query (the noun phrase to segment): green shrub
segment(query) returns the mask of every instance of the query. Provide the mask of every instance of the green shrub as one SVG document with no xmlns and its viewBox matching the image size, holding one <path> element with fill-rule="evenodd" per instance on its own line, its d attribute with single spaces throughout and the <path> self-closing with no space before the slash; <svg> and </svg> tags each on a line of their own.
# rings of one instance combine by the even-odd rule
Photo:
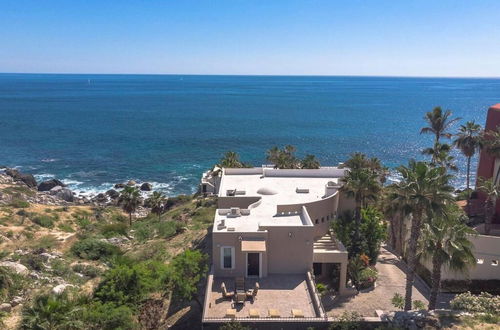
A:
<svg viewBox="0 0 500 330">
<path fill-rule="evenodd" d="M 19 294 L 20 291 L 24 288 L 26 280 L 24 276 L 16 273 L 10 269 L 6 267 L 0 266 L 0 301 L 9 301 L 13 297 Z"/>
<path fill-rule="evenodd" d="M 43 270 L 45 268 L 43 263 L 44 261 L 43 257 L 37 254 L 27 254 L 20 257 L 20 259 L 21 263 L 26 266 L 32 270 L 39 271 Z"/>
<path fill-rule="evenodd" d="M 404 308 L 405 301 L 403 296 L 400 294 L 399 293 L 395 293 L 391 300 L 391 303 L 395 308 L 402 309 Z"/>
<path fill-rule="evenodd" d="M 130 307 L 117 305 L 113 303 L 103 303 L 96 301 L 88 305 L 87 304 L 83 310 L 82 317 L 83 322 L 91 329 L 119 329 L 121 330 L 136 329 L 137 327 L 134 321 L 134 316 Z"/>
<path fill-rule="evenodd" d="M 16 208 L 28 208 L 30 207 L 30 203 L 22 199 L 16 198 L 14 198 L 9 204 L 9 206 Z"/>
<path fill-rule="evenodd" d="M 42 227 L 49 228 L 53 228 L 55 218 L 47 215 L 36 215 L 32 220 L 32 222 L 37 224 L 41 226 Z"/>
<path fill-rule="evenodd" d="M 171 237 L 175 235 L 179 232 L 183 225 L 178 222 L 174 221 L 167 221 L 165 222 L 159 222 L 157 226 L 158 236 L 162 238 L 167 238 Z"/>
<path fill-rule="evenodd" d="M 378 277 L 378 274 L 376 270 L 372 268 L 368 267 L 361 271 L 359 279 L 360 283 L 360 287 L 361 289 L 365 289 L 373 286 Z"/>
<path fill-rule="evenodd" d="M 470 312 L 492 313 L 496 314 L 500 313 L 500 296 L 495 296 L 484 292 L 478 295 L 474 295 L 468 292 L 461 294 L 457 295 L 450 303 L 451 308 L 455 310 Z"/>
<path fill-rule="evenodd" d="M 426 307 L 425 303 L 419 300 L 413 300 L 413 309 L 418 310 L 425 310 L 426 308 Z"/>
<path fill-rule="evenodd" d="M 79 273 L 90 278 L 94 278 L 100 275 L 102 271 L 98 268 L 91 265 L 81 264 L 76 264 L 72 266 L 72 270 L 75 272 Z"/>
<path fill-rule="evenodd" d="M 327 290 L 327 286 L 325 284 L 321 283 L 317 283 L 316 286 L 316 288 L 320 295 L 323 295 Z"/>
<path fill-rule="evenodd" d="M 252 328 L 245 326 L 244 326 L 240 323 L 233 321 L 221 325 L 218 329 L 221 330 L 249 330 Z"/>
<path fill-rule="evenodd" d="M 60 259 L 56 259 L 51 262 L 52 272 L 54 275 L 62 277 L 67 277 L 73 275 L 74 275 L 72 270 L 68 263 Z"/>
<path fill-rule="evenodd" d="M 51 249 L 55 246 L 57 245 L 57 238 L 52 235 L 46 235 L 41 237 L 33 243 L 32 247 L 39 249 Z"/>
<path fill-rule="evenodd" d="M 152 261 L 137 263 L 127 260 L 123 262 L 116 264 L 103 275 L 103 279 L 99 284 L 95 292 L 95 297 L 104 303 L 109 302 L 119 305 L 133 305 L 138 303 L 143 299 L 151 292 L 157 290 L 161 290 L 165 283 L 168 275 L 168 266 L 162 262 Z"/>
<path fill-rule="evenodd" d="M 101 226 L 100 231 L 103 236 L 107 238 L 118 236 L 127 236 L 128 227 L 126 223 L 113 223 L 109 224 L 105 224 Z"/>
<path fill-rule="evenodd" d="M 71 252 L 76 256 L 83 259 L 96 260 L 104 260 L 117 255 L 122 254 L 119 248 L 111 244 L 104 241 L 92 238 L 88 238 L 77 242 L 71 247 Z"/>
<path fill-rule="evenodd" d="M 61 223 L 58 225 L 58 229 L 62 231 L 70 233 L 75 232 L 75 231 L 71 226 L 70 224 L 66 222 L 67 223 Z"/>
</svg>

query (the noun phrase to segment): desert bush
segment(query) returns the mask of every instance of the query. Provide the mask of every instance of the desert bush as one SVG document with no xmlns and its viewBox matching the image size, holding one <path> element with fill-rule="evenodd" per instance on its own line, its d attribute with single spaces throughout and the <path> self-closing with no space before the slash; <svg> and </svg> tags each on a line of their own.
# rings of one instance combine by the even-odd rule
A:
<svg viewBox="0 0 500 330">
<path fill-rule="evenodd" d="M 391 300 L 391 303 L 395 308 L 402 309 L 404 308 L 404 297 L 400 294 L 399 293 L 395 293 Z"/>
<path fill-rule="evenodd" d="M 167 221 L 165 222 L 161 222 L 157 224 L 156 229 L 157 227 L 158 236 L 162 238 L 168 238 L 174 236 L 179 232 L 183 225 L 178 222 L 174 221 Z"/>
<path fill-rule="evenodd" d="M 133 310 L 126 306 L 120 306 L 113 303 L 102 303 L 98 301 L 95 301 L 90 304 L 85 306 L 85 307 L 82 311 L 82 320 L 85 324 L 89 325 L 88 328 L 95 329 L 116 329 L 125 330 L 138 328 L 134 320 Z"/>
<path fill-rule="evenodd" d="M 91 265 L 83 264 L 76 264 L 72 266 L 72 270 L 75 272 L 79 273 L 90 278 L 94 278 L 100 275 L 102 271 L 98 268 Z"/>
<path fill-rule="evenodd" d="M 44 261 L 43 257 L 37 254 L 33 254 L 32 253 L 20 256 L 20 262 L 32 270 L 39 271 L 43 270 L 45 268 L 43 263 Z"/>
<path fill-rule="evenodd" d="M 500 313 L 500 296 L 495 296 L 484 292 L 478 295 L 474 295 L 469 292 L 457 295 L 451 302 L 450 305 L 452 309 L 457 310 L 469 312 L 473 312 L 490 313 L 496 314 Z"/>
<path fill-rule="evenodd" d="M 31 219 L 32 222 L 46 228 L 53 228 L 54 226 L 54 221 L 56 220 L 54 217 L 46 215 L 36 215 L 35 217 Z"/>
<path fill-rule="evenodd" d="M 59 230 L 70 233 L 75 231 L 71 226 L 69 223 L 59 223 L 61 224 L 57 224 L 59 225 L 57 226 Z"/>
<path fill-rule="evenodd" d="M 30 203 L 22 199 L 18 198 L 14 198 L 8 205 L 14 208 L 28 208 L 30 207 Z"/>
<path fill-rule="evenodd" d="M 33 242 L 32 247 L 36 249 L 51 249 L 56 246 L 58 242 L 56 238 L 52 235 L 44 235 L 38 239 Z"/>
<path fill-rule="evenodd" d="M 128 227 L 126 223 L 112 223 L 110 224 L 105 224 L 100 227 L 100 231 L 103 236 L 107 238 L 118 236 L 127 236 L 127 233 Z"/>
<path fill-rule="evenodd" d="M 93 238 L 87 238 L 82 240 L 75 243 L 71 248 L 71 252 L 76 256 L 83 259 L 95 260 L 99 260 L 108 259 L 111 257 L 121 254 L 121 252 L 119 248 L 111 244 L 104 241 Z"/>
</svg>

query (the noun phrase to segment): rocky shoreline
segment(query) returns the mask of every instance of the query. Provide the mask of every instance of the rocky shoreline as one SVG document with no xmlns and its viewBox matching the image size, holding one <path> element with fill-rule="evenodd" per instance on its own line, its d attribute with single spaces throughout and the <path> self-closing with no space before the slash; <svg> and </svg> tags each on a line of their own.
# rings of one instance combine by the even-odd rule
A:
<svg viewBox="0 0 500 330">
<path fill-rule="evenodd" d="M 0 168 L 0 184 L 17 185 L 26 189 L 18 192 L 19 196 L 28 202 L 45 205 L 60 205 L 64 206 L 75 205 L 108 206 L 117 205 L 121 190 L 128 186 L 132 186 L 136 187 L 143 192 L 151 192 L 153 188 L 152 184 L 148 182 L 137 182 L 133 180 L 121 183 L 115 183 L 114 188 L 94 195 L 83 195 L 71 190 L 61 181 L 57 179 L 52 179 L 38 182 L 32 174 L 23 173 L 16 169 L 10 168 Z M 15 196 L 0 193 L 0 205 L 10 203 Z M 139 211 L 148 209 L 142 206 Z"/>
</svg>

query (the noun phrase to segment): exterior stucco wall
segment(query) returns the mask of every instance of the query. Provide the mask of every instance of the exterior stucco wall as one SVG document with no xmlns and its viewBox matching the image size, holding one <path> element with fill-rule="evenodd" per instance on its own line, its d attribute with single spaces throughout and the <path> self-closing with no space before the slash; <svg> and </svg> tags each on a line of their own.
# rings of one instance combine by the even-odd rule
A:
<svg viewBox="0 0 500 330">
<path fill-rule="evenodd" d="M 302 274 L 312 269 L 313 250 L 314 226 L 302 226 L 300 227 L 267 227 L 268 233 L 267 250 L 268 274 Z"/>
<path fill-rule="evenodd" d="M 492 265 L 493 260 L 500 262 L 500 237 L 481 235 L 475 237 L 471 236 L 470 240 L 474 245 L 474 253 L 476 260 L 482 260 L 482 264 L 479 263 L 469 270 L 468 274 L 462 274 L 452 272 L 443 266 L 442 270 L 442 280 L 463 280 L 468 279 L 473 280 L 477 280 L 500 279 L 500 264 L 496 266 Z M 432 269 L 431 263 L 427 261 L 423 263 L 426 268 L 430 270 Z"/>
<path fill-rule="evenodd" d="M 241 242 L 239 239 L 240 235 L 242 239 L 261 239 L 268 240 L 268 233 L 266 232 L 245 233 L 233 232 L 213 232 L 212 235 L 213 242 L 212 243 L 212 261 L 215 276 L 229 277 L 246 276 L 246 252 L 241 252 Z M 235 255 L 235 260 L 233 269 L 223 269 L 221 266 L 221 248 L 222 246 L 234 247 Z M 267 276 L 268 262 L 267 252 L 262 252 L 261 255 L 262 271 L 261 276 L 263 277 Z M 269 243 L 267 243 L 267 251 L 269 251 Z"/>
</svg>

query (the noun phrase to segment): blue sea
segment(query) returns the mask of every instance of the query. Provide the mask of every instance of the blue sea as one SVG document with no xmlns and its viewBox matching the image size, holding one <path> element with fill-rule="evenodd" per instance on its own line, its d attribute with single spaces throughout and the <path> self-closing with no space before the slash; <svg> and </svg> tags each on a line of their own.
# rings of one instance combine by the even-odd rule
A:
<svg viewBox="0 0 500 330">
<path fill-rule="evenodd" d="M 273 146 L 296 145 L 299 156 L 314 153 L 324 165 L 333 165 L 345 160 L 352 152 L 359 151 L 379 158 L 390 168 L 407 163 L 410 158 L 422 159 L 420 151 L 431 144 L 432 137 L 419 134 L 425 112 L 438 105 L 452 110 L 454 116 L 484 124 L 487 108 L 500 101 L 500 79 L 400 78 L 384 77 L 255 76 L 139 75 L 96 75 L 0 74 L 0 164 L 35 174 L 38 179 L 57 177 L 70 185 L 77 192 L 93 193 L 110 188 L 113 184 L 131 179 L 150 182 L 170 195 L 195 192 L 202 172 L 218 162 L 224 152 L 230 150 L 238 152 L 243 160 L 258 165 L 265 163 L 265 151 Z M 460 170 L 454 183 L 458 188 L 464 185 L 465 159 L 456 153 Z M 474 159 L 473 170 L 478 165 Z"/>
</svg>

